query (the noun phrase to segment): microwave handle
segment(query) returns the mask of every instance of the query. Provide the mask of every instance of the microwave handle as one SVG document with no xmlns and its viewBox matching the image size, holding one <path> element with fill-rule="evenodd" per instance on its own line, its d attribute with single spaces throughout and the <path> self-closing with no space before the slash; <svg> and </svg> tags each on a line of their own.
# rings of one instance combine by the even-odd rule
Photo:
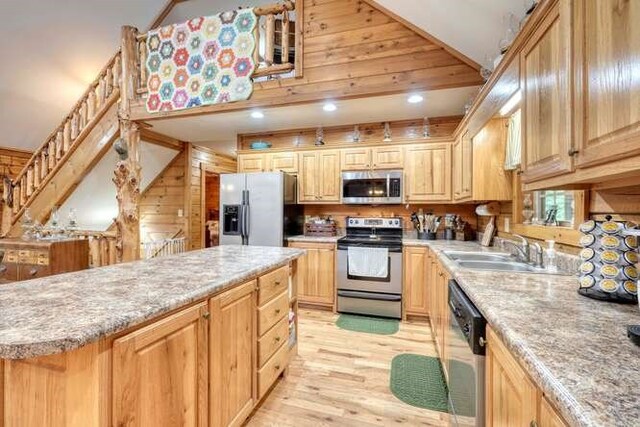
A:
<svg viewBox="0 0 640 427">
<path fill-rule="evenodd" d="M 390 190 L 390 174 L 387 174 L 386 183 L 386 192 L 387 198 L 391 197 Z"/>
</svg>

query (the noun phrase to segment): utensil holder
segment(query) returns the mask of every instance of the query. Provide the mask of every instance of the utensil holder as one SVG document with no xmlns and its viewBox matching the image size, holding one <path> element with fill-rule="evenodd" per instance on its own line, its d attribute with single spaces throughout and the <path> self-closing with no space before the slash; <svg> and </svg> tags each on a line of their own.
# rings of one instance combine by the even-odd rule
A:
<svg viewBox="0 0 640 427">
<path fill-rule="evenodd" d="M 418 232 L 418 239 L 423 240 L 436 240 L 436 233 L 434 232 Z"/>
</svg>

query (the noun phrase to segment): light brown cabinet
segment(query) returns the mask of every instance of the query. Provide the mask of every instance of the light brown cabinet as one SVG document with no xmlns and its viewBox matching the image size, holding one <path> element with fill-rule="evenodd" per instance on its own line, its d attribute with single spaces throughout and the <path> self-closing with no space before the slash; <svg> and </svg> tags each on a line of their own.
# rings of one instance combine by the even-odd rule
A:
<svg viewBox="0 0 640 427">
<path fill-rule="evenodd" d="M 251 412 L 257 400 L 255 392 L 256 380 L 255 376 L 257 339 L 256 324 L 256 281 L 254 280 L 211 299 L 209 304 L 211 316 L 210 337 L 211 342 L 210 361 L 211 392 L 210 397 L 210 427 L 239 426 Z"/>
<path fill-rule="evenodd" d="M 306 250 L 306 254 L 298 259 L 297 269 L 298 281 L 298 299 L 301 303 L 305 303 L 324 306 L 333 308 L 335 300 L 335 262 L 336 250 L 334 244 L 317 244 L 302 242 L 292 242 L 288 244 L 291 247 L 301 248 Z"/>
<path fill-rule="evenodd" d="M 429 251 L 427 247 L 417 247 L 405 246 L 403 250 L 404 266 L 403 291 L 403 300 L 404 310 L 403 317 L 409 316 L 426 316 L 429 314 L 428 305 L 429 300 L 428 293 L 429 270 L 430 266 L 428 256 Z"/>
<path fill-rule="evenodd" d="M 472 198 L 473 166 L 473 155 L 472 142 L 468 131 L 464 131 L 457 139 L 454 143 L 453 148 L 452 171 L 453 201 L 464 201 Z"/>
<path fill-rule="evenodd" d="M 366 170 L 371 168 L 371 148 L 353 148 L 351 149 L 344 149 L 340 151 L 341 155 L 341 169 L 346 171 L 357 170 Z"/>
<path fill-rule="evenodd" d="M 375 169 L 402 169 L 404 165 L 404 152 L 403 147 L 396 146 L 394 147 L 385 146 L 383 147 L 372 147 L 372 167 Z"/>
<path fill-rule="evenodd" d="M 451 201 L 451 143 L 432 143 L 405 147 L 405 197 L 407 202 Z"/>
<path fill-rule="evenodd" d="M 640 77 L 638 59 L 640 55 L 640 33 L 637 26 L 640 21 L 640 9 L 636 1 L 608 1 L 574 0 L 574 62 L 575 136 L 577 153 L 576 162 L 578 167 L 600 164 L 616 159 L 640 154 Z"/>
<path fill-rule="evenodd" d="M 341 168 L 346 171 L 353 170 L 386 169 L 403 169 L 403 146 L 381 146 L 383 147 L 359 148 L 351 148 L 341 150 Z"/>
<path fill-rule="evenodd" d="M 114 425 L 139 426 L 207 426 L 208 406 L 207 400 L 208 392 L 208 309 L 206 303 L 202 303 L 170 316 L 118 339 L 113 343 L 113 391 Z"/>
<path fill-rule="evenodd" d="M 523 141 L 523 171 L 522 180 L 526 183 L 571 172 L 573 168 L 572 149 L 570 80 L 571 38 L 571 10 L 565 10 L 568 1 L 563 0 L 557 2 L 549 11 L 531 37 L 523 47 L 521 54 L 521 87 L 523 91 L 522 117 Z"/>
<path fill-rule="evenodd" d="M 242 173 L 261 172 L 273 172 L 280 171 L 294 174 L 298 172 L 298 155 L 294 152 L 275 152 L 273 153 L 256 153 L 242 154 L 238 155 L 238 172 Z"/>
<path fill-rule="evenodd" d="M 299 153 L 298 198 L 301 203 L 336 203 L 340 201 L 340 152 L 337 150 L 319 150 Z"/>
<path fill-rule="evenodd" d="M 473 200 L 480 201 L 494 200 L 499 201 L 512 201 L 512 173 L 504 170 L 507 138 L 507 119 L 491 119 L 472 139 L 473 158 L 470 165 L 464 165 L 473 172 L 473 180 L 471 184 Z"/>
<path fill-rule="evenodd" d="M 430 323 L 438 357 L 440 358 L 445 375 L 448 379 L 448 372 L 446 360 L 448 356 L 446 347 L 449 324 L 448 285 L 450 276 L 447 270 L 438 262 L 437 257 L 433 252 L 429 251 L 427 258 L 427 262 L 429 266 L 427 288 L 428 286 L 428 301 L 427 303 Z"/>
<path fill-rule="evenodd" d="M 260 172 L 264 172 L 268 171 L 268 167 L 267 160 L 268 155 L 264 153 L 244 154 L 239 155 L 237 160 L 238 168 L 238 172 L 245 173 Z"/>
</svg>

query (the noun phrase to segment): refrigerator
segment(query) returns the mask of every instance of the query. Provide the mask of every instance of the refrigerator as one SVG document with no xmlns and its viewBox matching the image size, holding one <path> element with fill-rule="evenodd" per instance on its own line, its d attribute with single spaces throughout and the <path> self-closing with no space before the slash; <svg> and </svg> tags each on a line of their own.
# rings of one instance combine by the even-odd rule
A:
<svg viewBox="0 0 640 427">
<path fill-rule="evenodd" d="M 250 173 L 224 174 L 220 176 L 220 206 L 221 220 L 220 245 L 244 245 L 282 247 L 289 236 L 301 234 L 303 230 L 303 215 L 302 206 L 297 204 L 297 186 L 296 177 L 282 172 L 268 172 L 264 173 Z"/>
</svg>

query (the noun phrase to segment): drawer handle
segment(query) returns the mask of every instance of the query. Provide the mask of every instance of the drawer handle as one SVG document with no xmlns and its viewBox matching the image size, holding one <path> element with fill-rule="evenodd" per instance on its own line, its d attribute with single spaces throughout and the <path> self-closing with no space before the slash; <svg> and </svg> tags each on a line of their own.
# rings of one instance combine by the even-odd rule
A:
<svg viewBox="0 0 640 427">
<path fill-rule="evenodd" d="M 579 153 L 579 150 L 573 147 L 568 150 L 568 155 L 570 156 L 574 156 Z"/>
<path fill-rule="evenodd" d="M 29 270 L 29 275 L 31 276 L 35 276 L 38 272 L 39 271 L 35 268 L 33 268 Z"/>
</svg>

